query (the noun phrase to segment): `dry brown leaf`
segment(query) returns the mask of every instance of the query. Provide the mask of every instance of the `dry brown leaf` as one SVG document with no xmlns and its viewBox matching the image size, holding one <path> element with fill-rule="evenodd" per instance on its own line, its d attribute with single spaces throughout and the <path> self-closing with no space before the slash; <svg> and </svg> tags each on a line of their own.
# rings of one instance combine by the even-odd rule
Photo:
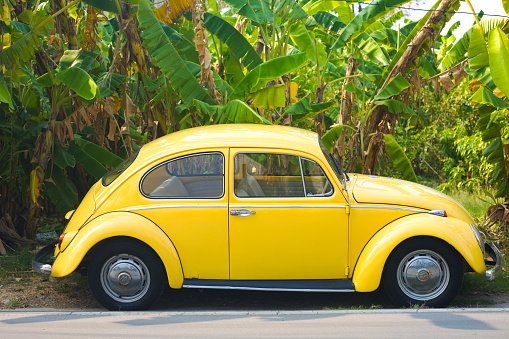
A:
<svg viewBox="0 0 509 339">
<path fill-rule="evenodd" d="M 447 92 L 448 94 L 455 86 L 455 85 L 452 81 L 448 73 L 447 73 L 440 75 L 440 77 L 439 77 L 442 83 L 442 84 Z"/>
<path fill-rule="evenodd" d="M 111 141 L 115 141 L 115 139 L 117 123 L 114 117 L 110 117 L 109 122 L 109 132 L 107 136 L 107 138 Z"/>
<path fill-rule="evenodd" d="M 68 137 L 69 135 L 70 140 L 74 141 L 74 133 L 72 127 L 71 122 L 70 120 L 66 120 L 65 124 L 67 128 L 68 132 Z"/>
<path fill-rule="evenodd" d="M 435 99 L 438 99 L 440 95 L 440 86 L 438 78 L 434 77 L 436 78 L 431 78 L 432 85 L 434 89 L 435 93 Z"/>
<path fill-rule="evenodd" d="M 421 83 L 421 78 L 417 70 L 415 71 L 414 71 L 412 75 L 409 80 L 410 80 L 410 82 L 414 87 L 415 91 L 420 91 Z"/>
<path fill-rule="evenodd" d="M 54 131 L 61 145 L 65 145 L 66 134 L 66 130 L 61 127 L 62 125 L 62 123 L 61 123 L 55 127 Z"/>
<path fill-rule="evenodd" d="M 126 106 L 125 111 L 125 122 L 123 126 L 121 127 L 120 132 L 122 134 L 129 134 L 129 126 L 130 118 L 134 116 L 136 113 L 136 107 L 133 103 L 130 97 L 126 94 L 125 95 Z"/>
<path fill-rule="evenodd" d="M 468 75 L 465 70 L 466 65 L 468 64 L 468 60 L 465 60 L 465 61 L 458 65 L 452 68 L 451 70 L 454 80 L 455 84 L 458 85 L 461 80 L 468 76 Z"/>
</svg>

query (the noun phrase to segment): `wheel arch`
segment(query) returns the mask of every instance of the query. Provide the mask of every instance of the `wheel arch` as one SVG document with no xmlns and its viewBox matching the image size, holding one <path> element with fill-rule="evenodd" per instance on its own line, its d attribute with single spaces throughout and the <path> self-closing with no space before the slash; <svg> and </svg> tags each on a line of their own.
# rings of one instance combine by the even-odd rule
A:
<svg viewBox="0 0 509 339">
<path fill-rule="evenodd" d="M 365 246 L 359 256 L 353 271 L 352 278 L 356 291 L 361 292 L 370 292 L 375 290 L 379 287 L 386 261 L 397 246 L 413 238 L 422 237 L 429 237 L 437 239 L 449 245 L 456 250 L 471 269 L 480 274 L 484 274 L 486 269 L 482 252 L 474 235 L 469 225 L 463 221 L 452 217 L 442 217 L 426 214 L 415 214 L 396 220 L 380 229 Z"/>
<path fill-rule="evenodd" d="M 176 248 L 167 234 L 148 218 L 132 212 L 111 212 L 102 215 L 92 220 L 82 227 L 65 249 L 58 254 L 52 268 L 51 276 L 60 277 L 65 276 L 71 273 L 86 262 L 98 249 L 112 241 L 117 241 L 123 238 L 129 238 L 134 239 L 144 244 L 154 251 L 162 262 L 165 268 L 169 285 L 173 288 L 181 288 L 183 283 L 183 271 L 180 258 Z"/>
</svg>

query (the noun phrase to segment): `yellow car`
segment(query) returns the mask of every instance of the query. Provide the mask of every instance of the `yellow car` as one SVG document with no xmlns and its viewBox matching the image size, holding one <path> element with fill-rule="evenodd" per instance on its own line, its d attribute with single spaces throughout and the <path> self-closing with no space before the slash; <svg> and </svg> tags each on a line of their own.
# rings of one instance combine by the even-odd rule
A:
<svg viewBox="0 0 509 339">
<path fill-rule="evenodd" d="M 501 271 L 500 251 L 493 245 L 487 243 L 469 213 L 454 200 L 435 190 L 402 180 L 355 174 L 346 174 L 313 132 L 288 127 L 252 125 L 218 125 L 184 130 L 158 139 L 142 147 L 140 151 L 109 172 L 91 188 L 77 209 L 68 213 L 69 222 L 58 242 L 43 249 L 33 258 L 34 271 L 62 278 L 76 270 L 87 273 L 90 288 L 97 300 L 109 310 L 136 310 L 148 308 L 157 300 L 167 283 L 172 288 L 197 288 L 321 292 L 370 292 L 382 285 L 396 304 L 406 306 L 414 304 L 442 307 L 450 303 L 459 292 L 465 271 L 474 271 L 492 281 Z"/>
</svg>

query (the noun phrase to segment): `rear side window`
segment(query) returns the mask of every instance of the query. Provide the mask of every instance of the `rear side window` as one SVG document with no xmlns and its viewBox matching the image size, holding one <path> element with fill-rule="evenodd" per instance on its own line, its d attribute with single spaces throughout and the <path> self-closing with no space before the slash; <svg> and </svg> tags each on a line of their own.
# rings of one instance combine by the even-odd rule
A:
<svg viewBox="0 0 509 339">
<path fill-rule="evenodd" d="M 222 153 L 203 153 L 182 157 L 165 162 L 152 169 L 143 177 L 140 185 L 141 193 L 148 198 L 221 198 L 224 194 L 224 158 Z"/>
<path fill-rule="evenodd" d="M 128 158 L 126 159 L 110 171 L 105 174 L 102 179 L 102 183 L 104 186 L 108 186 L 110 184 L 132 164 L 136 158 L 138 154 L 138 152 L 136 152 Z"/>
</svg>

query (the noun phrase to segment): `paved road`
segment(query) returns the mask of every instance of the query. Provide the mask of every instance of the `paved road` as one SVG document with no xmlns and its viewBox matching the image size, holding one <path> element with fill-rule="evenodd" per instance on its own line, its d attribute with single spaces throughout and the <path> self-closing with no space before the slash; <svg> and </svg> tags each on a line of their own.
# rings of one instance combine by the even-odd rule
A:
<svg viewBox="0 0 509 339">
<path fill-rule="evenodd" d="M 118 338 L 134 337 L 138 338 L 151 337 L 200 337 L 213 338 L 217 337 L 250 338 L 258 337 L 297 338 L 349 337 L 364 338 L 400 338 L 419 337 L 444 338 L 453 336 L 458 338 L 473 337 L 498 338 L 509 338 L 509 308 L 488 308 L 486 309 L 447 309 L 373 310 L 319 311 L 274 311 L 164 312 L 40 312 L 0 311 L 0 338 L 64 338 L 75 337 Z"/>
</svg>

